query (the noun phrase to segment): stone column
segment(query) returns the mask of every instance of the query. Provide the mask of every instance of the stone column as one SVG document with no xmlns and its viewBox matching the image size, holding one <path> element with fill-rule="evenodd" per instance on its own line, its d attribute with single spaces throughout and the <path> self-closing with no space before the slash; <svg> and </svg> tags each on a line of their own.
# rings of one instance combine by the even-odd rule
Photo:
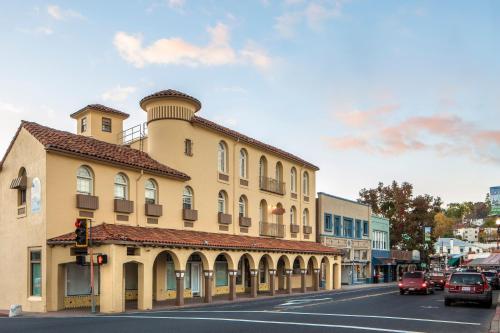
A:
<svg viewBox="0 0 500 333">
<path fill-rule="evenodd" d="M 320 269 L 314 269 L 313 272 L 313 287 L 314 291 L 319 291 L 320 289 Z"/>
<path fill-rule="evenodd" d="M 292 270 L 291 269 L 287 269 L 285 270 L 286 278 L 286 284 L 287 292 L 288 294 L 292 294 L 292 280 L 291 278 L 292 274 Z"/>
<path fill-rule="evenodd" d="M 212 285 L 213 271 L 211 270 L 207 270 L 205 271 L 204 272 L 204 290 L 205 294 L 204 301 L 206 303 L 211 303 L 212 301 Z"/>
<path fill-rule="evenodd" d="M 252 269 L 250 270 L 251 278 L 251 291 L 250 296 L 251 298 L 255 298 L 257 297 L 258 285 L 257 277 L 258 273 L 258 270 L 254 269 Z"/>
<path fill-rule="evenodd" d="M 236 295 L 236 280 L 237 274 L 238 272 L 234 270 L 230 270 L 229 273 L 229 300 L 233 301 L 236 300 L 237 296 Z"/>
<path fill-rule="evenodd" d="M 148 261 L 142 264 L 138 264 L 138 288 L 139 286 L 138 295 L 138 310 L 151 310 L 152 308 L 153 279 L 152 272 L 153 271 L 152 264 Z"/>
<path fill-rule="evenodd" d="M 174 303 L 178 306 L 183 306 L 184 304 L 184 279 L 185 271 L 181 270 L 179 271 L 175 271 L 176 279 L 176 303 Z"/>
<path fill-rule="evenodd" d="M 270 269 L 269 272 L 269 285 L 271 296 L 274 296 L 275 294 L 275 280 L 276 270 L 272 269 Z"/>
<path fill-rule="evenodd" d="M 307 270 L 305 269 L 301 269 L 301 293 L 305 293 L 306 291 L 306 276 Z"/>
</svg>

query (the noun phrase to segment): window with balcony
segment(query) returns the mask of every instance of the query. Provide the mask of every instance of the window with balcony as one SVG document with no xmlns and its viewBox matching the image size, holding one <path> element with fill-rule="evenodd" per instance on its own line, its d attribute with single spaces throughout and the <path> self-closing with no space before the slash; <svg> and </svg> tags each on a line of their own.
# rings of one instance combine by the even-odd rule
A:
<svg viewBox="0 0 500 333">
<path fill-rule="evenodd" d="M 184 188 L 182 200 L 183 202 L 183 209 L 187 209 L 191 210 L 194 209 L 193 191 L 191 187 L 187 186 Z"/>
<path fill-rule="evenodd" d="M 303 212 L 303 216 L 302 221 L 303 226 L 308 226 L 309 224 L 309 212 L 307 208 L 305 208 Z"/>
<path fill-rule="evenodd" d="M 296 167 L 292 167 L 290 177 L 290 187 L 291 193 L 295 194 L 297 191 L 297 172 L 295 168 Z"/>
<path fill-rule="evenodd" d="M 241 149 L 240 152 L 239 162 L 240 166 L 239 168 L 240 174 L 239 173 L 240 178 L 245 179 L 249 178 L 248 177 L 248 155 L 246 150 L 245 149 Z"/>
<path fill-rule="evenodd" d="M 78 168 L 77 175 L 77 194 L 92 195 L 93 193 L 93 174 L 90 168 L 86 166 L 81 166 Z"/>
<path fill-rule="evenodd" d="M 218 194 L 218 212 L 224 214 L 226 213 L 227 205 L 227 196 L 225 192 L 226 191 L 220 191 Z"/>
<path fill-rule="evenodd" d="M 156 204 L 158 201 L 158 187 L 156 183 L 153 179 L 148 179 L 145 183 L 145 203 L 148 204 Z"/>
<path fill-rule="evenodd" d="M 239 199 L 239 216 L 242 217 L 246 217 L 247 215 L 247 200 L 245 196 L 243 194 Z"/>
<path fill-rule="evenodd" d="M 268 211 L 267 203 L 265 200 L 261 200 L 259 208 L 259 218 L 261 222 L 267 222 L 268 218 L 267 217 L 267 209 Z"/>
<path fill-rule="evenodd" d="M 297 223 L 296 210 L 295 206 L 292 206 L 290 209 L 290 224 L 295 225 Z"/>
<path fill-rule="evenodd" d="M 259 161 L 259 178 L 262 179 L 266 177 L 267 177 L 267 159 L 263 156 L 262 156 Z"/>
<path fill-rule="evenodd" d="M 128 178 L 122 173 L 120 173 L 115 176 L 114 189 L 114 193 L 115 199 L 128 200 L 128 192 L 129 194 L 128 185 Z"/>
<path fill-rule="evenodd" d="M 228 172 L 227 161 L 227 156 L 228 152 L 226 143 L 222 141 L 220 141 L 218 145 L 218 171 L 223 173 L 227 173 Z"/>
</svg>

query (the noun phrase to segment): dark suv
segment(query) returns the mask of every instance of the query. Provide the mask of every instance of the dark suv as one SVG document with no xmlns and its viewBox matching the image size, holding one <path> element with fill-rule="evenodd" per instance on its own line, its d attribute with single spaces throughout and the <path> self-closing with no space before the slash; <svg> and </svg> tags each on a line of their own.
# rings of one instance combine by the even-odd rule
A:
<svg viewBox="0 0 500 333">
<path fill-rule="evenodd" d="M 489 285 L 495 290 L 499 288 L 499 279 L 496 271 L 485 271 L 483 273 L 486 278 Z"/>
<path fill-rule="evenodd" d="M 444 297 L 446 307 L 450 305 L 455 301 L 474 302 L 480 303 L 486 307 L 491 307 L 492 303 L 492 291 L 485 277 L 482 273 L 464 272 L 456 272 L 451 275 L 445 286 Z"/>
<path fill-rule="evenodd" d="M 433 284 L 423 272 L 419 271 L 409 272 L 404 273 L 402 278 L 399 284 L 400 293 L 402 296 L 406 292 L 410 293 L 414 292 L 423 293 L 427 294 L 434 293 L 434 289 Z"/>
</svg>

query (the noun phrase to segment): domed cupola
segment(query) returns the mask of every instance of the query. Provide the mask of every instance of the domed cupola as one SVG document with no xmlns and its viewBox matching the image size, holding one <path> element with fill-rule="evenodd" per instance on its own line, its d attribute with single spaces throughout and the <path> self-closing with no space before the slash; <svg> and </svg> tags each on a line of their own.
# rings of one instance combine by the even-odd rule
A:
<svg viewBox="0 0 500 333">
<path fill-rule="evenodd" d="M 171 89 L 160 91 L 145 97 L 140 102 L 140 107 L 147 112 L 147 117 L 148 123 L 156 120 L 167 119 L 174 119 L 190 121 L 196 112 L 201 109 L 201 102 L 197 99 L 184 93 Z"/>
</svg>

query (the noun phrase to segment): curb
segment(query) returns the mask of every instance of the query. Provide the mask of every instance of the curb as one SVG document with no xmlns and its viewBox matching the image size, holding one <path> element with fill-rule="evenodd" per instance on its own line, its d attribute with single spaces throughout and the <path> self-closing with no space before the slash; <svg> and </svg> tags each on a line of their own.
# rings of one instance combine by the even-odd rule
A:
<svg viewBox="0 0 500 333">
<path fill-rule="evenodd" d="M 496 313 L 491 322 L 490 325 L 489 333 L 500 333 L 500 294 L 497 299 Z"/>
</svg>

